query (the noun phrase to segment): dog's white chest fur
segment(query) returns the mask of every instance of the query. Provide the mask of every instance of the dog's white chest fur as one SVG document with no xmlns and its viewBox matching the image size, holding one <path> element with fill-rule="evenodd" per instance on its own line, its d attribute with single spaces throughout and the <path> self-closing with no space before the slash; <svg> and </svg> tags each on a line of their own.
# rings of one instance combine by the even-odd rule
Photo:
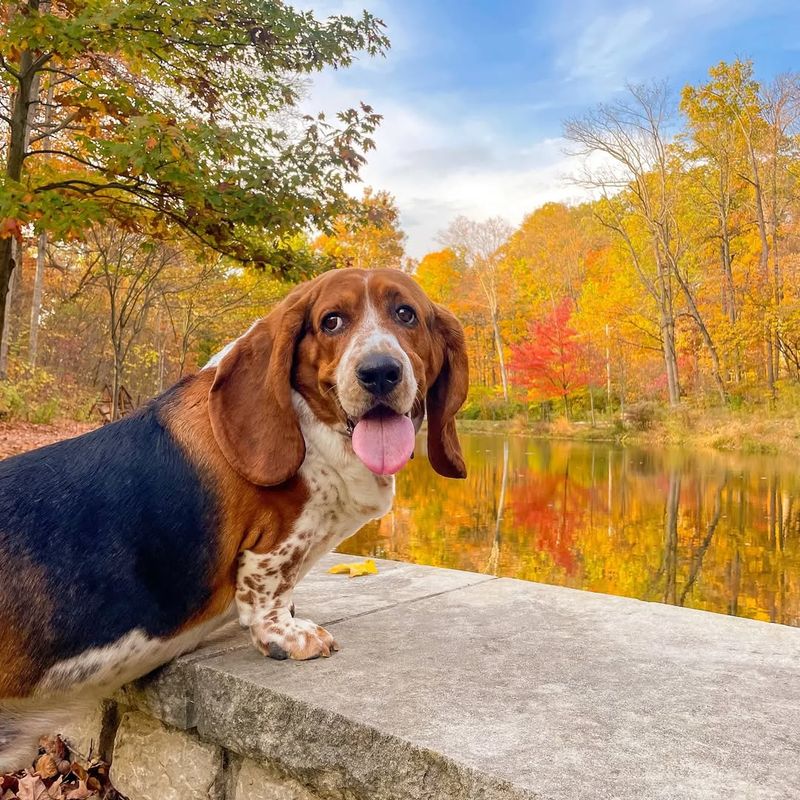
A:
<svg viewBox="0 0 800 800">
<path fill-rule="evenodd" d="M 347 537 L 368 521 L 384 515 L 390 510 L 394 495 L 395 481 L 393 476 L 378 476 L 369 471 L 353 452 L 349 439 L 340 432 L 319 422 L 302 397 L 295 393 L 294 400 L 306 445 L 306 456 L 299 473 L 309 486 L 310 497 L 298 521 L 305 517 L 320 517 L 317 521 L 334 536 L 337 532 Z"/>
<path fill-rule="evenodd" d="M 295 393 L 293 399 L 306 446 L 306 454 L 299 473 L 307 486 L 309 495 L 289 534 L 278 548 L 269 553 L 245 551 L 241 554 L 237 578 L 236 600 L 240 624 L 252 628 L 272 620 L 275 628 L 280 617 L 281 631 L 298 635 L 302 626 L 311 623 L 288 618 L 292 589 L 324 553 L 328 552 L 370 520 L 383 516 L 391 509 L 394 493 L 394 477 L 373 475 L 356 457 L 348 439 L 343 433 L 319 422 L 303 398 Z"/>
</svg>

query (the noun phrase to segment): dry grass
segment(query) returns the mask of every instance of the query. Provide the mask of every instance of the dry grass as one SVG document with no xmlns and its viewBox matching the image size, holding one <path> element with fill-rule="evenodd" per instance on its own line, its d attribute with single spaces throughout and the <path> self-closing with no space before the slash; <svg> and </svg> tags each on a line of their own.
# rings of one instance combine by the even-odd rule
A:
<svg viewBox="0 0 800 800">
<path fill-rule="evenodd" d="M 709 448 L 717 450 L 772 454 L 800 454 L 800 415 L 776 414 L 763 410 L 756 413 L 718 411 L 712 412 L 690 412 L 668 415 L 649 431 L 632 435 L 625 439 L 644 443 L 678 445 Z"/>
<path fill-rule="evenodd" d="M 564 439 L 580 441 L 597 441 L 668 446 L 678 446 L 753 453 L 776 454 L 800 454 L 800 414 L 770 412 L 766 410 L 739 412 L 720 409 L 707 411 L 682 409 L 674 412 L 663 411 L 648 430 L 640 431 L 624 429 L 620 425 L 603 421 L 593 428 L 586 423 L 571 423 L 560 417 L 549 423 L 525 424 L 519 420 L 509 421 L 459 420 L 459 428 L 465 432 L 486 433 L 506 433 L 542 438 Z"/>
</svg>

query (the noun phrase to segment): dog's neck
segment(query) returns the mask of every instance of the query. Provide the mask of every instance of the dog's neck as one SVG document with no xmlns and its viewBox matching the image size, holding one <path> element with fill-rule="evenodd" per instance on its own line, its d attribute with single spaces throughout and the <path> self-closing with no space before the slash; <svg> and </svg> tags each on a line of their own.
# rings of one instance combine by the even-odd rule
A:
<svg viewBox="0 0 800 800">
<path fill-rule="evenodd" d="M 361 483 L 374 484 L 381 488 L 394 488 L 394 476 L 375 475 L 355 455 L 344 425 L 334 427 L 322 422 L 314 413 L 307 401 L 295 390 L 292 394 L 293 403 L 306 445 L 306 462 L 319 460 L 343 475 L 347 475 Z"/>
</svg>

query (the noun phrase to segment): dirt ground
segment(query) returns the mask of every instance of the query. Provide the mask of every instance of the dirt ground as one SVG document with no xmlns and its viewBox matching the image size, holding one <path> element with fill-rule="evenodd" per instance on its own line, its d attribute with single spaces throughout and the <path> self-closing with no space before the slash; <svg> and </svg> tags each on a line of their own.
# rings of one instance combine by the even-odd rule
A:
<svg viewBox="0 0 800 800">
<path fill-rule="evenodd" d="M 30 450 L 64 439 L 79 435 L 95 428 L 98 424 L 71 421 L 67 420 L 48 424 L 36 424 L 21 422 L 8 423 L 0 422 L 0 459 Z"/>
</svg>

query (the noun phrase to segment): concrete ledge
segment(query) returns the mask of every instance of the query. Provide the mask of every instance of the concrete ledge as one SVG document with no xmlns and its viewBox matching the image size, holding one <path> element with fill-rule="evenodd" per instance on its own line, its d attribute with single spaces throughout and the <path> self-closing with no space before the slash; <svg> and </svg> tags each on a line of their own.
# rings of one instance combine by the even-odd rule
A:
<svg viewBox="0 0 800 800">
<path fill-rule="evenodd" d="M 116 739 L 129 742 L 137 734 L 130 723 L 147 714 L 152 735 L 174 736 L 184 752 L 222 754 L 205 773 L 206 796 L 247 800 L 276 797 L 417 800 L 424 798 L 565 798 L 783 800 L 800 796 L 800 630 L 690 610 L 476 574 L 379 561 L 379 575 L 356 579 L 325 574 L 328 565 L 350 557 L 330 556 L 297 589 L 298 614 L 329 626 L 343 648 L 334 658 L 304 663 L 266 661 L 251 648 L 244 633 L 232 627 L 211 643 L 119 693 L 119 713 L 102 718 L 127 720 Z M 127 769 L 118 749 L 111 774 Z M 133 792 L 131 800 L 161 796 L 154 781 L 154 795 Z M 180 776 L 172 775 L 161 785 L 180 786 Z"/>
</svg>

